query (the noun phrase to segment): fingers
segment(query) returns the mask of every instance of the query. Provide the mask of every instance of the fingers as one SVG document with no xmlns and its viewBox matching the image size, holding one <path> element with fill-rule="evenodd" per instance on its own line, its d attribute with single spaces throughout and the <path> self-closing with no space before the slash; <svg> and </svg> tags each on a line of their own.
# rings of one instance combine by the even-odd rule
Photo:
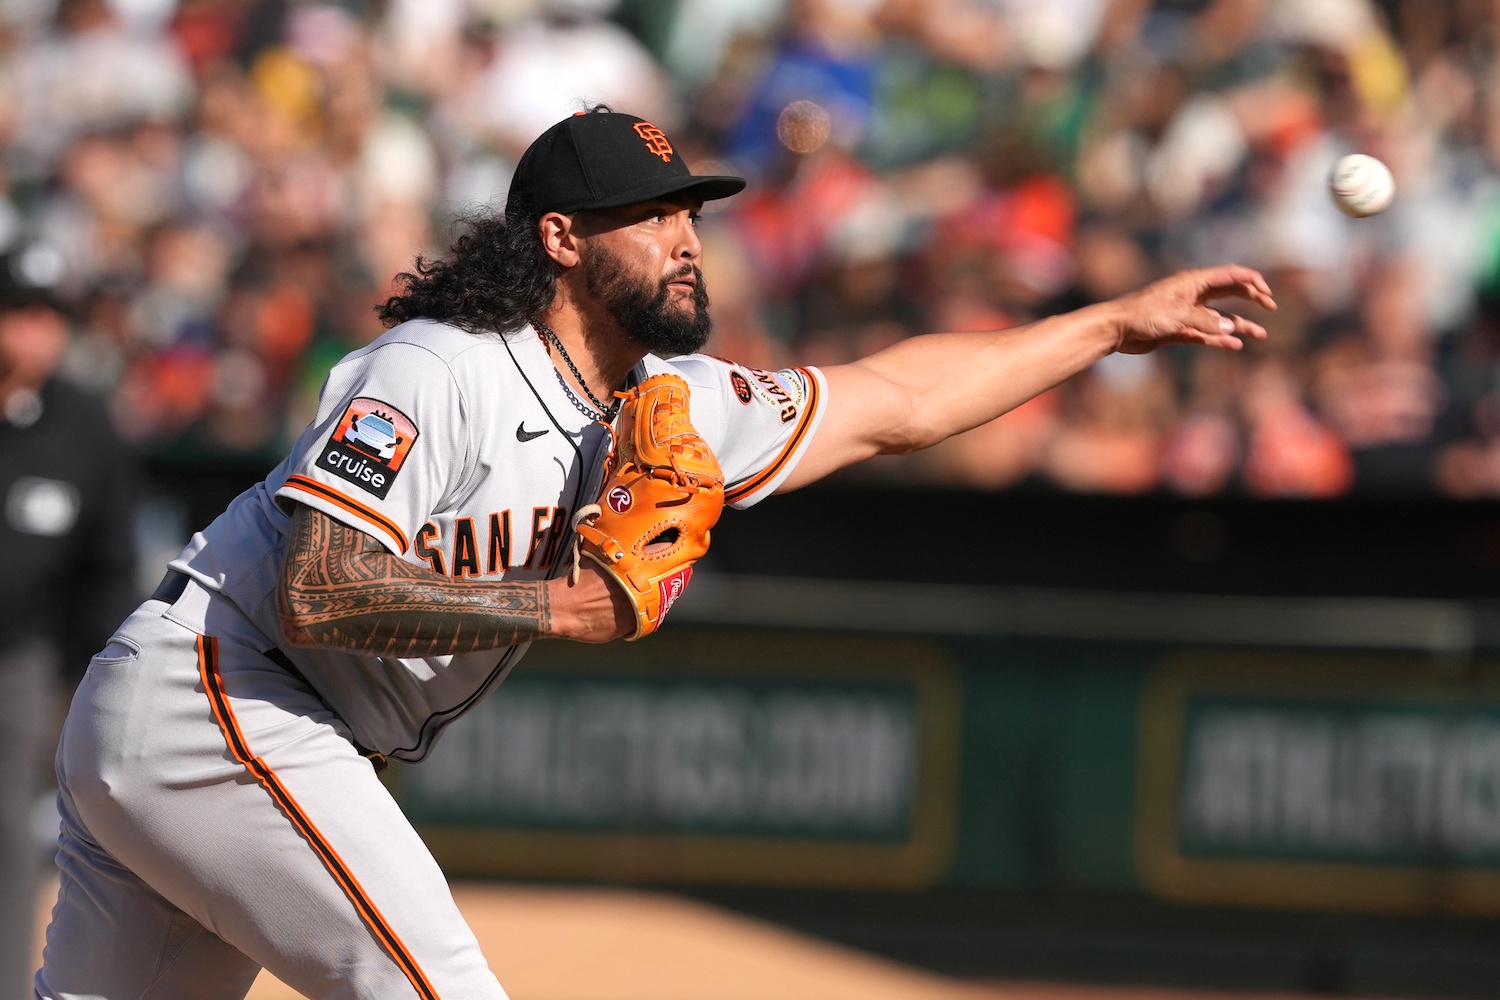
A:
<svg viewBox="0 0 1500 1000">
<path fill-rule="evenodd" d="M 1196 344 L 1230 350 L 1241 350 L 1245 340 L 1265 340 L 1267 331 L 1260 325 L 1243 317 L 1222 313 L 1217 310 L 1201 306 L 1192 308 L 1181 320 L 1176 342 Z"/>
<path fill-rule="evenodd" d="M 1197 288 L 1197 300 L 1200 304 L 1216 298 L 1227 297 L 1237 297 L 1251 301 L 1268 310 L 1274 311 L 1277 307 L 1269 284 L 1258 271 L 1239 265 L 1224 265 L 1188 273 L 1189 279 Z"/>
<path fill-rule="evenodd" d="M 1265 328 L 1261 325 L 1239 316 L 1231 316 L 1230 318 L 1233 322 L 1232 334 L 1236 337 L 1242 339 L 1263 340 L 1267 339 L 1268 334 Z"/>
<path fill-rule="evenodd" d="M 1269 284 L 1259 272 L 1247 267 L 1232 264 L 1179 273 L 1157 283 L 1126 299 L 1122 334 L 1116 349 L 1126 353 L 1146 353 L 1166 344 L 1192 344 L 1239 351 L 1247 340 L 1266 340 L 1267 332 L 1263 326 L 1243 317 L 1222 312 L 1207 303 L 1219 298 L 1238 298 L 1270 310 L 1277 308 Z"/>
</svg>

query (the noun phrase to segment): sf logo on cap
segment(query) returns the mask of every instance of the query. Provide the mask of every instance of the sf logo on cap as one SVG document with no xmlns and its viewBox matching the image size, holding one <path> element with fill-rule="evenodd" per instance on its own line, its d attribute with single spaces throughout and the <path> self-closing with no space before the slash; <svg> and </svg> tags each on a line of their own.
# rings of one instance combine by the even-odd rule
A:
<svg viewBox="0 0 1500 1000">
<path fill-rule="evenodd" d="M 670 162 L 673 153 L 673 149 L 665 133 L 656 126 L 648 122 L 642 121 L 634 124 L 633 128 L 645 142 L 649 151 L 658 156 L 665 162 Z"/>
</svg>

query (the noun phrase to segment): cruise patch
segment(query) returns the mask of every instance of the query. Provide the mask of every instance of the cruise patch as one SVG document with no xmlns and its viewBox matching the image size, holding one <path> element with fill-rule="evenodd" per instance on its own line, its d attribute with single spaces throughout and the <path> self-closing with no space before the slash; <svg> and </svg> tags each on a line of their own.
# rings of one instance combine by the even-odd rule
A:
<svg viewBox="0 0 1500 1000">
<path fill-rule="evenodd" d="M 327 471 L 382 499 L 386 498 L 394 480 L 419 433 L 413 422 L 398 410 L 382 401 L 360 396 L 352 401 L 341 418 L 318 460 L 318 464 Z"/>
</svg>

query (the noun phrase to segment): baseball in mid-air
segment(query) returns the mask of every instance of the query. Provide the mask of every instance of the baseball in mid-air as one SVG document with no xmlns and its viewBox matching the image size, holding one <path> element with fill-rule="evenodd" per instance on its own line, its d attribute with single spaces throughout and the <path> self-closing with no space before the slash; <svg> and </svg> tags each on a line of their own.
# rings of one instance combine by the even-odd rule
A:
<svg viewBox="0 0 1500 1000">
<path fill-rule="evenodd" d="M 1366 154 L 1355 153 L 1341 157 L 1334 165 L 1329 178 L 1329 185 L 1334 202 L 1341 211 L 1350 217 L 1363 218 L 1377 214 L 1389 207 L 1395 195 L 1395 183 L 1390 170 L 1381 160 Z"/>
</svg>

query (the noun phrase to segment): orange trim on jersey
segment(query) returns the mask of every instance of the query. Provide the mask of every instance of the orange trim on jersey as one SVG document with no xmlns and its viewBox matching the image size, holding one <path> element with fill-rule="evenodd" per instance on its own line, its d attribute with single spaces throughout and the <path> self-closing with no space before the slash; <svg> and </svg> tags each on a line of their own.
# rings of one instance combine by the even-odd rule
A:
<svg viewBox="0 0 1500 1000">
<path fill-rule="evenodd" d="M 439 1000 L 438 995 L 412 955 L 336 851 L 303 811 L 278 777 L 262 759 L 251 753 L 224 688 L 218 666 L 217 639 L 199 634 L 196 641 L 200 674 L 213 714 L 233 758 L 250 771 L 313 849 L 355 908 L 378 942 L 397 964 L 422 1000 Z"/>
<path fill-rule="evenodd" d="M 811 426 L 820 403 L 819 395 L 820 391 L 816 375 L 804 368 L 797 368 L 807 379 L 808 395 L 798 427 L 787 444 L 768 467 L 748 481 L 742 481 L 726 490 L 725 503 L 733 503 L 753 493 L 775 477 L 787 464 L 800 446 Z"/>
<path fill-rule="evenodd" d="M 409 546 L 409 541 L 396 523 L 373 509 L 347 497 L 323 483 L 299 474 L 291 476 L 285 481 L 284 486 L 305 492 L 334 504 L 355 515 L 368 521 L 387 533 L 399 543 L 401 552 L 405 552 Z"/>
</svg>

